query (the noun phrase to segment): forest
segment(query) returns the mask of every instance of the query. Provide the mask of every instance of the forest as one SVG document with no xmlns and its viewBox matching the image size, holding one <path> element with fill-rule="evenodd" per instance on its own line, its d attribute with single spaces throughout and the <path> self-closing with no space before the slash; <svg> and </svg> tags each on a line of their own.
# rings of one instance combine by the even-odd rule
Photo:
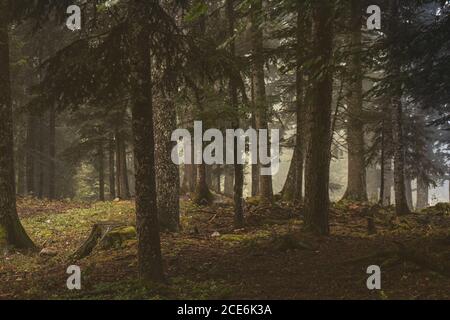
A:
<svg viewBox="0 0 450 320">
<path fill-rule="evenodd" d="M 396 300 L 450 300 L 450 0 L 0 0 L 0 300 L 304 300 L 327 299 Z"/>
</svg>

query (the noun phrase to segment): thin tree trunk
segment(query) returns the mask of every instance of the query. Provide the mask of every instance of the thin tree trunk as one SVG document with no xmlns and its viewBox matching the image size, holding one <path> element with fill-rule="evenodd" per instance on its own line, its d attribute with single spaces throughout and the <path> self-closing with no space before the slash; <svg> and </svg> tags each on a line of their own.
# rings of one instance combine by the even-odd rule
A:
<svg viewBox="0 0 450 320">
<path fill-rule="evenodd" d="M 123 200 L 126 200 L 130 198 L 130 195 L 128 179 L 128 172 L 126 158 L 126 147 L 125 142 L 123 138 L 123 134 L 119 131 L 116 131 L 116 169 L 117 167 L 116 177 L 117 197 Z"/>
<path fill-rule="evenodd" d="M 193 202 L 199 205 L 207 205 L 211 203 L 212 199 L 212 195 L 209 189 L 207 183 L 206 163 L 202 160 L 201 163 L 196 165 L 197 171 L 196 181 L 196 185 L 194 193 L 194 197 Z M 204 75 L 200 81 L 201 83 L 200 89 L 196 88 L 195 87 L 194 92 L 196 100 L 197 108 L 203 118 L 204 106 L 204 96 L 206 88 L 206 81 Z M 203 13 L 199 19 L 199 33 L 202 37 L 206 32 L 206 17 Z M 203 156 L 204 144 L 201 151 Z M 200 2 L 204 5 L 204 0 Z M 203 131 L 202 134 L 203 137 Z"/>
<path fill-rule="evenodd" d="M 332 58 L 333 32 L 333 26 L 332 22 L 333 14 L 333 6 L 331 2 L 325 1 L 317 1 L 312 4 L 314 50 L 317 57 L 321 59 L 314 67 L 313 74 L 321 74 L 321 76 L 312 79 L 313 85 L 313 99 L 310 118 L 310 138 L 307 157 L 305 189 L 305 226 L 313 232 L 323 235 L 329 235 L 329 178 L 331 151 L 331 113 L 332 91 L 332 71 L 329 65 Z"/>
<path fill-rule="evenodd" d="M 390 57 L 393 61 L 391 65 L 391 72 L 393 77 L 398 84 L 396 84 L 394 95 L 391 100 L 392 112 L 393 145 L 394 161 L 394 182 L 395 196 L 396 214 L 401 215 L 410 213 L 407 201 L 405 187 L 405 172 L 404 168 L 405 164 L 405 158 L 403 132 L 403 121 L 402 117 L 403 111 L 401 100 L 402 94 L 401 83 L 399 82 L 400 70 L 399 66 L 395 61 L 399 55 L 398 48 L 391 48 Z M 399 7 L 398 0 L 390 0 L 390 4 L 391 18 L 389 32 L 388 36 L 395 37 L 398 31 L 398 23 Z"/>
<path fill-rule="evenodd" d="M 45 136 L 44 115 L 40 115 L 39 120 L 39 124 L 38 147 L 38 152 L 39 156 L 38 165 L 38 197 L 39 199 L 43 199 L 45 195 L 45 168 L 44 163 L 46 163 L 46 159 L 44 157 L 44 150 Z"/>
<path fill-rule="evenodd" d="M 35 245 L 26 233 L 18 217 L 16 206 L 14 162 L 13 129 L 10 71 L 8 25 L 9 9 L 9 1 L 5 0 L 0 0 L 0 120 L 0 219 L 0 248 L 5 251 L 9 245 L 22 249 L 35 249 Z"/>
<path fill-rule="evenodd" d="M 392 184 L 393 179 L 392 164 L 392 158 L 390 157 L 386 157 L 384 161 L 384 167 L 383 178 L 384 182 L 383 187 L 383 192 L 382 205 L 385 206 L 389 206 L 391 203 L 391 193 L 393 182 Z"/>
<path fill-rule="evenodd" d="M 251 196 L 254 197 L 258 195 L 259 193 L 259 170 L 257 162 L 256 164 L 251 164 Z M 256 120 L 253 112 L 252 117 L 252 127 L 256 129 Z M 254 101 L 253 98 L 252 101 Z"/>
<path fill-rule="evenodd" d="M 410 211 L 407 200 L 406 191 L 406 187 L 404 165 L 403 131 L 402 128 L 402 107 L 401 103 L 400 98 L 392 98 L 393 111 L 393 115 L 394 159 L 394 181 L 395 199 L 396 211 L 397 215 L 408 214 Z"/>
<path fill-rule="evenodd" d="M 219 165 L 217 165 L 216 168 L 215 176 L 216 182 L 215 181 L 216 189 L 217 194 L 221 194 L 221 169 Z"/>
<path fill-rule="evenodd" d="M 381 166 L 380 171 L 380 190 L 378 202 L 381 206 L 382 205 L 384 204 L 385 190 L 385 161 L 386 157 L 385 148 L 386 143 L 385 139 L 384 128 L 384 120 L 383 118 L 382 125 L 381 141 L 381 145 L 380 152 L 381 150 L 380 161 Z"/>
<path fill-rule="evenodd" d="M 412 193 L 412 188 L 411 184 L 412 182 L 410 178 L 405 178 L 405 192 L 408 206 L 410 210 L 413 210 L 414 206 L 413 208 Z"/>
<path fill-rule="evenodd" d="M 238 163 L 238 159 L 242 156 L 238 152 L 238 139 L 236 136 L 234 139 L 234 190 L 233 194 L 234 206 L 234 224 L 237 229 L 244 225 L 243 198 L 244 170 L 243 165 Z M 235 33 L 235 21 L 234 0 L 227 0 L 226 3 L 228 22 L 228 35 L 231 40 L 229 49 L 231 57 L 234 58 L 236 54 L 236 48 L 234 39 Z M 239 129 L 240 125 L 238 105 L 238 96 L 236 80 L 237 76 L 232 73 L 229 80 L 229 91 L 232 110 L 235 110 L 235 116 L 233 120 L 233 129 Z"/>
<path fill-rule="evenodd" d="M 120 160 L 121 174 L 120 178 L 122 197 L 122 199 L 130 199 L 131 195 L 130 196 L 129 181 L 128 176 L 127 155 L 126 144 L 124 139 L 121 139 L 120 148 L 120 155 L 121 153 Z"/>
<path fill-rule="evenodd" d="M 98 164 L 99 184 L 99 200 L 101 201 L 105 201 L 105 193 L 104 189 L 105 185 L 104 166 L 104 150 L 103 141 L 100 141 L 98 145 Z"/>
<path fill-rule="evenodd" d="M 295 145 L 292 158 L 290 164 L 287 176 L 281 192 L 282 198 L 286 201 L 290 201 L 294 200 L 294 196 L 296 184 L 296 178 L 297 180 L 296 174 L 297 152 L 297 148 Z"/>
<path fill-rule="evenodd" d="M 110 199 L 113 200 L 116 198 L 116 189 L 115 160 L 115 154 L 114 141 L 112 137 L 109 141 L 108 149 L 109 157 L 109 187 Z"/>
<path fill-rule="evenodd" d="M 253 68 L 255 87 L 256 127 L 259 130 L 263 129 L 267 130 L 267 142 L 270 146 L 270 137 L 268 133 L 268 123 L 269 119 L 268 108 L 266 97 L 265 76 L 264 68 L 263 37 L 263 31 L 261 27 L 260 21 L 262 17 L 262 0 L 256 0 L 252 5 L 251 29 L 252 33 Z M 273 199 L 272 179 L 272 175 L 259 175 L 259 192 L 262 202 L 272 203 Z M 269 165 L 263 165 L 259 162 L 260 168 L 271 166 Z M 268 151 L 270 155 L 270 147 L 268 146 Z"/>
<path fill-rule="evenodd" d="M 224 195 L 228 197 L 232 197 L 233 195 L 234 177 L 234 173 L 233 166 L 227 165 L 225 165 L 224 168 Z"/>
<path fill-rule="evenodd" d="M 56 199 L 56 182 L 55 177 L 56 179 L 56 115 L 55 106 L 51 106 L 49 114 L 49 148 L 48 152 L 49 158 L 49 199 Z"/>
<path fill-rule="evenodd" d="M 362 51 L 361 45 L 362 9 L 362 4 L 360 0 L 351 0 L 351 46 L 352 53 L 350 57 L 349 65 L 351 78 L 349 82 L 348 114 L 347 131 L 348 159 L 348 181 L 344 199 L 356 201 L 367 201 L 366 178 L 366 172 L 364 156 L 364 136 L 363 123 L 361 119 L 363 108 L 362 91 L 363 93 L 362 82 L 362 63 L 361 59 Z"/>
<path fill-rule="evenodd" d="M 164 280 L 161 252 L 157 205 L 155 162 L 155 147 L 153 117 L 151 61 L 149 41 L 150 33 L 145 19 L 152 14 L 147 8 L 151 5 L 139 0 L 133 0 L 130 5 L 131 13 L 129 13 L 133 18 L 129 37 L 132 48 L 131 64 L 132 84 L 132 123 L 134 139 L 135 172 L 136 186 L 136 220 L 138 239 L 138 269 L 141 280 L 145 282 L 154 281 L 160 282 Z"/>
</svg>

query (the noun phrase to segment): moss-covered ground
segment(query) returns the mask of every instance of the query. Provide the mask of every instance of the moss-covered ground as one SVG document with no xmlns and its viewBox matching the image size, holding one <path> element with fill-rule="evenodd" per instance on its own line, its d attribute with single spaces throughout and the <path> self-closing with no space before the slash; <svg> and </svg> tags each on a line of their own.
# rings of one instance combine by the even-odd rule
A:
<svg viewBox="0 0 450 320">
<path fill-rule="evenodd" d="M 134 202 L 79 203 L 70 201 L 50 202 L 26 198 L 19 201 L 19 212 L 24 227 L 39 247 L 50 249 L 56 255 L 42 255 L 11 250 L 0 257 L 0 299 L 305 299 L 450 299 L 450 278 L 443 273 L 414 262 L 375 254 L 383 250 L 393 250 L 400 244 L 423 253 L 446 266 L 450 260 L 450 217 L 444 204 L 419 213 L 397 218 L 389 208 L 377 210 L 374 219 L 377 234 L 369 235 L 363 209 L 358 203 L 334 203 L 330 218 L 331 232 L 330 237 L 317 237 L 303 230 L 302 208 L 283 203 L 262 207 L 254 200 L 249 200 L 246 209 L 246 226 L 237 230 L 232 227 L 233 213 L 231 204 L 226 200 L 208 207 L 199 207 L 186 200 L 181 201 L 182 215 L 182 230 L 176 234 L 166 233 L 161 234 L 164 263 L 167 280 L 165 284 L 141 285 L 137 279 L 136 240 L 132 239 L 107 250 L 97 248 L 87 258 L 73 262 L 70 256 L 88 236 L 93 225 L 101 221 L 118 221 L 133 225 L 135 219 Z M 366 286 L 366 267 L 373 264 L 380 265 L 382 270 L 382 290 L 369 291 Z M 72 264 L 80 265 L 82 273 L 82 289 L 70 291 L 66 286 L 66 268 Z"/>
</svg>

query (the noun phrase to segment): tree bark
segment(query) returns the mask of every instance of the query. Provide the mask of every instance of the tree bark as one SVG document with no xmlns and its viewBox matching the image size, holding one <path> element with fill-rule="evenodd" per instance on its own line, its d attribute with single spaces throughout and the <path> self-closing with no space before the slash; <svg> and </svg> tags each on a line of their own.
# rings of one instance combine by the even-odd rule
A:
<svg viewBox="0 0 450 320">
<path fill-rule="evenodd" d="M 238 164 L 238 160 L 241 156 L 238 152 L 238 138 L 234 137 L 234 188 L 233 192 L 234 208 L 234 225 L 237 229 L 244 225 L 243 198 L 244 169 L 242 164 Z M 229 82 L 229 92 L 232 111 L 235 110 L 235 114 L 232 125 L 234 129 L 239 129 L 240 125 L 238 102 L 238 96 L 236 79 L 236 75 L 231 71 Z M 231 57 L 234 58 L 236 54 L 236 49 L 234 37 L 235 35 L 235 21 L 234 0 L 227 0 L 226 3 L 228 22 L 228 37 L 231 39 L 229 48 Z"/>
<path fill-rule="evenodd" d="M 54 106 L 51 106 L 49 113 L 49 148 L 48 152 L 49 158 L 49 199 L 55 199 L 56 197 L 56 139 L 56 111 Z"/>
<path fill-rule="evenodd" d="M 18 169 L 17 178 L 17 194 L 23 197 L 26 193 L 26 175 L 25 160 L 26 162 L 25 149 L 23 144 L 22 142 L 18 149 L 17 156 L 18 157 L 17 162 L 17 171 Z"/>
<path fill-rule="evenodd" d="M 227 165 L 226 165 L 224 167 L 224 195 L 228 197 L 232 197 L 233 195 L 234 177 L 234 173 L 233 166 Z"/>
<path fill-rule="evenodd" d="M 411 213 L 407 203 L 405 187 L 405 172 L 404 168 L 405 164 L 405 158 L 403 132 L 403 110 L 401 101 L 402 93 L 400 75 L 400 68 L 396 59 L 401 55 L 397 47 L 391 46 L 390 54 L 391 64 L 391 74 L 395 82 L 393 90 L 393 96 L 391 100 L 392 112 L 393 145 L 394 161 L 394 180 L 395 198 L 396 214 L 401 215 Z M 398 23 L 399 7 L 398 0 L 390 0 L 391 19 L 388 37 L 394 38 L 397 34 L 398 30 Z"/>
<path fill-rule="evenodd" d="M 252 4 L 251 25 L 252 36 L 253 72 L 255 88 L 256 128 L 259 130 L 264 129 L 268 130 L 268 120 L 269 122 L 268 106 L 266 96 L 264 64 L 263 39 L 263 31 L 260 23 L 262 16 L 262 0 L 257 0 Z M 259 192 L 262 202 L 273 203 L 272 175 L 259 175 Z M 267 149 L 270 154 L 270 137 L 268 133 L 267 141 L 269 145 Z M 271 165 L 263 165 L 259 162 L 259 167 L 268 167 Z"/>
<path fill-rule="evenodd" d="M 303 97 L 304 93 L 303 86 L 304 88 L 303 73 L 303 67 L 305 39 L 304 35 L 305 31 L 305 6 L 298 1 L 297 8 L 297 29 L 296 58 L 297 62 L 296 73 L 296 120 L 297 124 L 296 133 L 296 142 L 294 155 L 293 159 L 295 167 L 294 175 L 294 184 L 293 201 L 302 202 L 303 198 L 303 180 L 304 158 L 304 102 Z"/>
<path fill-rule="evenodd" d="M 421 210 L 429 206 L 429 187 L 422 175 L 419 175 L 417 179 L 417 195 L 416 210 L 420 211 Z"/>
<path fill-rule="evenodd" d="M 332 58 L 333 32 L 332 18 L 333 16 L 333 6 L 330 1 L 316 1 L 312 4 L 314 51 L 319 61 L 313 66 L 313 74 L 316 75 L 312 80 L 313 99 L 309 119 L 310 138 L 308 150 L 305 180 L 305 226 L 311 231 L 321 235 L 329 235 L 329 179 L 331 148 L 331 113 L 332 91 L 332 71 L 330 65 Z"/>
<path fill-rule="evenodd" d="M 116 187 L 115 160 L 115 152 L 113 136 L 109 141 L 108 149 L 109 157 L 109 187 L 110 199 L 113 200 L 116 198 Z"/>
<path fill-rule="evenodd" d="M 290 164 L 287 176 L 281 192 L 282 198 L 286 201 L 290 201 L 294 200 L 294 196 L 296 184 L 296 178 L 297 180 L 296 173 L 296 169 L 297 157 L 296 152 L 297 154 L 297 149 L 295 145 L 292 158 Z"/>
<path fill-rule="evenodd" d="M 98 148 L 98 170 L 99 178 L 99 201 L 105 201 L 105 193 L 104 189 L 105 185 L 104 166 L 104 150 L 103 141 L 99 141 Z"/>
<path fill-rule="evenodd" d="M 34 178 L 35 174 L 35 162 L 34 158 L 35 152 L 36 125 L 35 117 L 30 110 L 29 112 L 27 122 L 27 127 L 26 148 L 25 146 L 26 154 L 26 191 L 28 195 L 35 195 L 35 182 Z"/>
<path fill-rule="evenodd" d="M 362 52 L 361 41 L 361 30 L 362 4 L 360 0 L 351 0 L 351 26 L 350 35 L 351 33 L 350 46 L 352 52 L 350 56 L 349 67 L 349 72 L 351 77 L 349 81 L 347 134 L 348 156 L 348 179 L 347 188 L 343 198 L 355 201 L 368 201 L 366 186 L 366 169 L 364 155 L 364 136 L 363 123 L 361 119 L 361 115 L 363 111 L 363 102 L 362 98 L 363 94 L 362 81 L 362 65 L 361 56 Z"/>
<path fill-rule="evenodd" d="M 123 140 L 123 135 L 118 129 L 116 132 L 116 166 L 117 170 L 116 177 L 117 197 L 123 200 L 130 199 L 130 195 L 128 177 L 128 173 L 126 157 L 126 146 L 124 138 Z"/>
<path fill-rule="evenodd" d="M 175 103 L 174 102 L 171 93 L 164 93 L 161 99 L 161 105 L 155 108 L 155 119 L 154 123 L 155 129 L 155 139 L 156 147 L 155 151 L 156 159 L 156 172 L 157 198 L 159 221 L 161 229 L 175 232 L 179 230 L 180 218 L 179 204 L 180 186 L 179 170 L 177 165 L 171 160 L 171 154 L 172 150 L 176 144 L 176 142 L 171 141 L 171 134 L 176 129 L 177 123 Z"/>
<path fill-rule="evenodd" d="M 154 281 L 160 282 L 164 280 L 161 252 L 157 205 L 155 163 L 155 144 L 154 133 L 151 68 L 151 55 L 149 43 L 150 37 L 149 28 L 146 22 L 148 17 L 152 14 L 149 10 L 150 4 L 146 4 L 144 0 L 132 0 L 129 15 L 133 17 L 130 23 L 130 31 L 129 38 L 131 45 L 131 61 L 132 109 L 132 122 L 134 141 L 135 173 L 136 185 L 136 221 L 138 237 L 138 269 L 141 280 L 145 282 Z"/>
<path fill-rule="evenodd" d="M 39 199 L 43 199 L 45 195 L 45 166 L 46 160 L 43 155 L 44 155 L 45 133 L 44 119 L 44 115 L 41 114 L 39 117 L 39 124 L 38 147 L 38 197 Z"/>
<path fill-rule="evenodd" d="M 9 16 L 9 1 L 5 0 L 0 0 L 0 120 L 0 219 L 0 248 L 4 250 L 9 246 L 13 246 L 22 249 L 35 249 L 35 245 L 26 233 L 18 217 L 16 206 L 16 198 L 13 145 L 13 123 L 11 93 L 9 48 L 8 26 Z"/>
<path fill-rule="evenodd" d="M 405 191 L 407 203 L 410 210 L 413 210 L 414 206 L 413 208 L 412 193 L 412 187 L 411 182 L 412 184 L 411 178 L 405 178 Z"/>
<path fill-rule="evenodd" d="M 384 169 L 383 178 L 384 182 L 383 187 L 383 193 L 382 202 L 383 206 L 387 206 L 391 205 L 391 195 L 393 183 L 392 161 L 392 157 L 386 157 L 384 161 Z"/>
</svg>

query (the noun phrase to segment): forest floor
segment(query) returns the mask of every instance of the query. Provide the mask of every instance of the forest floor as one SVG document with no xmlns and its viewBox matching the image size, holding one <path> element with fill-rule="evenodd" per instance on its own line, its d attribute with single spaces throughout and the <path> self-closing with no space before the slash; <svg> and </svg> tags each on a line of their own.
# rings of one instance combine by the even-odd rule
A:
<svg viewBox="0 0 450 320">
<path fill-rule="evenodd" d="M 51 255 L 6 252 L 0 258 L 0 299 L 450 299 L 450 213 L 447 205 L 399 218 L 394 216 L 390 209 L 380 209 L 374 215 L 376 234 L 369 235 L 367 231 L 367 219 L 358 203 L 334 203 L 330 218 L 331 236 L 317 237 L 304 231 L 300 208 L 296 208 L 284 203 L 278 203 L 271 207 L 260 207 L 255 199 L 248 201 L 246 208 L 246 227 L 235 231 L 232 226 L 233 212 L 231 203 L 225 199 L 209 207 L 196 207 L 187 198 L 181 201 L 183 230 L 176 234 L 162 233 L 162 248 L 168 283 L 163 285 L 141 286 L 137 280 L 136 239 L 126 240 L 118 247 L 106 250 L 96 249 L 87 257 L 73 263 L 69 257 L 87 238 L 94 223 L 112 220 L 133 224 L 134 220 L 134 203 L 124 201 L 87 204 L 65 201 L 55 202 L 21 199 L 18 204 L 20 216 L 27 231 L 40 248 L 47 248 Z M 82 289 L 69 291 L 66 286 L 66 268 L 72 264 L 80 265 L 82 274 Z M 366 284 L 368 276 L 366 270 L 369 265 L 379 265 L 381 269 L 381 290 L 368 290 Z"/>
</svg>

